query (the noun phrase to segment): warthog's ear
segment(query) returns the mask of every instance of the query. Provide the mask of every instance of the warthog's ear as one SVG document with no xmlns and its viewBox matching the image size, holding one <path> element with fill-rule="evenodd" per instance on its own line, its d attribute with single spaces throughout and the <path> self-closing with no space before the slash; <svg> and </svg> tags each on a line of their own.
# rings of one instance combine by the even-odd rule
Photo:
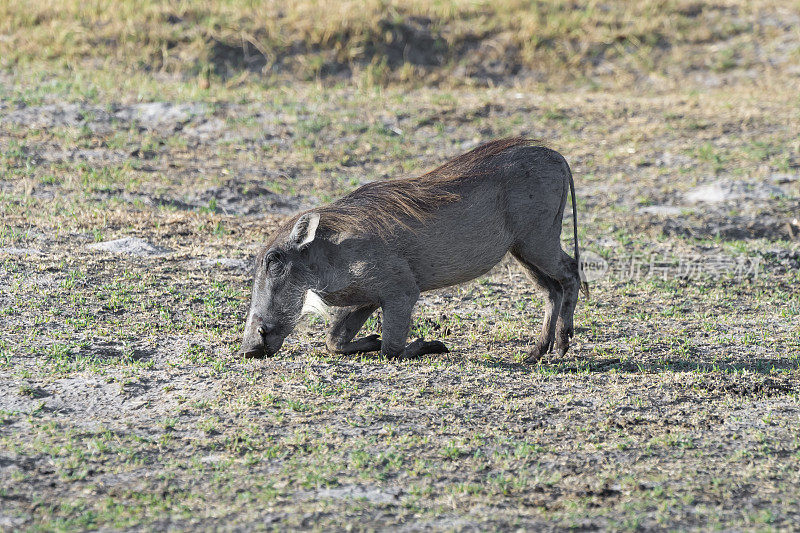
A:
<svg viewBox="0 0 800 533">
<path fill-rule="evenodd" d="M 312 212 L 303 215 L 298 219 L 290 235 L 290 241 L 300 248 L 310 243 L 314 240 L 317 228 L 319 224 L 320 216 L 319 214 Z"/>
</svg>

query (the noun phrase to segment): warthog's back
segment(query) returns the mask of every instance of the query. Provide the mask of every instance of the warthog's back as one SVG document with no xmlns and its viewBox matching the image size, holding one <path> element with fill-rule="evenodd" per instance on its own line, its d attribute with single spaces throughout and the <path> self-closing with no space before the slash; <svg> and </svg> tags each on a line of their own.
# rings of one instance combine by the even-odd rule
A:
<svg viewBox="0 0 800 533">
<path fill-rule="evenodd" d="M 559 238 L 564 206 L 568 189 L 568 183 L 562 156 L 551 150 L 540 147 L 513 147 L 476 166 L 476 174 L 451 182 L 447 188 L 448 192 L 458 196 L 457 200 L 444 202 L 419 224 L 409 230 L 399 232 L 398 248 L 407 259 L 416 276 L 419 287 L 423 291 L 464 282 L 484 274 L 500 261 L 505 253 L 521 240 L 529 242 Z"/>
</svg>

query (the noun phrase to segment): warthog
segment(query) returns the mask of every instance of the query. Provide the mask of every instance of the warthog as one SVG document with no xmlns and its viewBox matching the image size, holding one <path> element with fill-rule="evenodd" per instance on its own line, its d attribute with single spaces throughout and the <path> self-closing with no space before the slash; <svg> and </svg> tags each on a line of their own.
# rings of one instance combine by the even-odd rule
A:
<svg viewBox="0 0 800 533">
<path fill-rule="evenodd" d="M 573 334 L 573 315 L 581 286 L 574 187 L 570 168 L 562 155 L 527 138 L 508 138 L 484 144 L 419 177 L 368 183 L 335 202 L 299 214 L 281 226 L 274 237 L 257 255 L 251 304 L 245 328 L 242 352 L 247 358 L 276 354 L 296 325 L 309 298 L 318 298 L 333 311 L 325 345 L 333 353 L 348 354 L 377 351 L 390 358 L 407 358 L 448 351 L 443 342 L 418 339 L 407 344 L 413 309 L 420 293 L 469 281 L 487 272 L 509 251 L 520 263 L 530 278 L 548 296 L 541 335 L 526 362 L 535 361 L 554 348 L 563 356 Z M 562 250 L 560 240 L 563 214 L 568 192 L 572 195 L 575 259 Z M 371 314 L 380 307 L 383 311 L 382 339 L 375 335 L 352 340 Z"/>
</svg>

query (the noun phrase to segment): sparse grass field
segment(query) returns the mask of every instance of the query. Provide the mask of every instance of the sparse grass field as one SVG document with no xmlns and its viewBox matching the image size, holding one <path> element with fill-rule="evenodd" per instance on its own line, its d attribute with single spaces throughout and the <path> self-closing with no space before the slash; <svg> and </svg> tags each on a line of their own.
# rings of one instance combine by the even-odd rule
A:
<svg viewBox="0 0 800 533">
<path fill-rule="evenodd" d="M 0 2 L 0 530 L 130 529 L 585 530 L 796 530 L 800 521 L 800 84 L 800 5 L 796 2 L 583 2 L 364 2 L 300 2 L 294 8 L 269 2 Z M 421 173 L 486 139 L 519 134 L 541 138 L 567 156 L 576 178 L 581 248 L 605 259 L 610 269 L 579 304 L 572 351 L 530 367 L 519 362 L 539 331 L 542 300 L 511 260 L 468 285 L 424 295 L 415 318 L 414 335 L 443 339 L 452 353 L 415 361 L 331 357 L 324 352 L 322 320 L 311 318 L 274 359 L 247 362 L 237 357 L 250 288 L 250 259 L 280 221 L 298 209 L 328 201 L 367 181 Z M 565 222 L 564 249 L 571 250 L 571 227 Z M 377 316 L 364 329 L 379 332 Z"/>
</svg>

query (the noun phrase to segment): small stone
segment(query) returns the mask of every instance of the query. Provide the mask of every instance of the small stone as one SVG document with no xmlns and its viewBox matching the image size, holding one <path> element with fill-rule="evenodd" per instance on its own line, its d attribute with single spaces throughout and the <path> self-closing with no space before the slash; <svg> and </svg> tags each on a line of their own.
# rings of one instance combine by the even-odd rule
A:
<svg viewBox="0 0 800 533">
<path fill-rule="evenodd" d="M 155 256 L 160 256 L 170 253 L 172 250 L 166 248 L 155 246 L 142 239 L 133 237 L 128 237 L 120 239 L 92 244 L 88 245 L 88 249 L 104 251 L 142 257 Z"/>
<path fill-rule="evenodd" d="M 736 181 L 729 181 L 725 180 L 699 186 L 686 193 L 684 198 L 691 203 L 719 203 L 738 200 L 764 200 L 785 195 L 784 191 L 781 187 L 764 183 L 751 183 Z"/>
<path fill-rule="evenodd" d="M 39 250 L 31 248 L 4 247 L 3 247 L 0 247 L 0 253 L 3 253 L 11 255 L 24 256 L 39 256 L 44 254 Z"/>
<path fill-rule="evenodd" d="M 644 214 L 649 214 L 665 216 L 671 216 L 680 215 L 687 209 L 679 206 L 661 205 L 653 205 L 644 207 L 638 209 L 638 212 Z"/>
</svg>

